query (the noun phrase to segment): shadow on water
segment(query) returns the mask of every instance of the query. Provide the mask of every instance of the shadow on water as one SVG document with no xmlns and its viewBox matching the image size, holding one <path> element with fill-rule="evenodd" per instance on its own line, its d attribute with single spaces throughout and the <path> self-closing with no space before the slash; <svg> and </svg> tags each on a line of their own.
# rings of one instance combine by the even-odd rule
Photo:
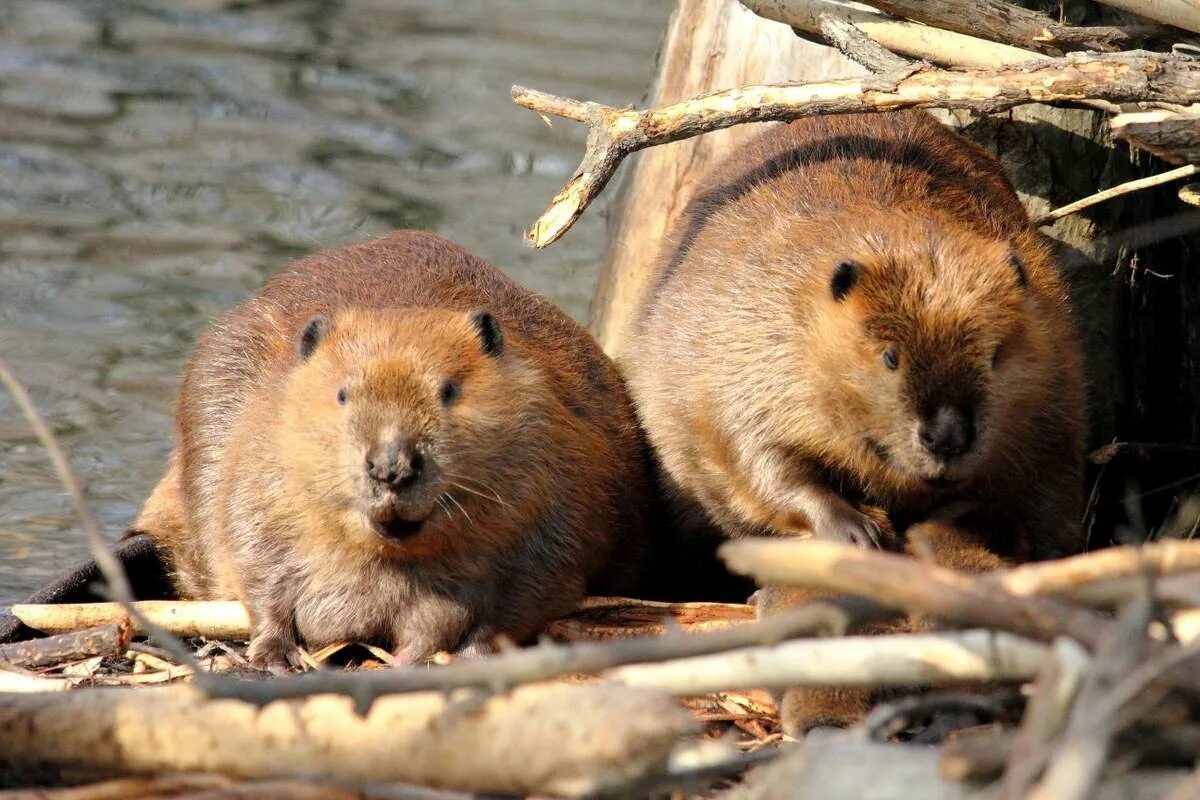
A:
<svg viewBox="0 0 1200 800">
<path fill-rule="evenodd" d="M 315 248 L 375 236 L 397 227 L 430 227 L 466 245 L 582 318 L 593 286 L 603 224 L 599 210 L 589 213 L 563 242 L 540 254 L 525 248 L 520 235 L 575 167 L 582 133 L 567 124 L 549 130 L 537 117 L 510 104 L 508 86 L 518 83 L 616 104 L 639 101 L 652 72 L 653 55 L 672 4 L 669 0 L 636 0 L 607 4 L 576 0 L 0 0 L 0 346 L 67 444 L 105 527 L 114 537 L 130 519 L 161 469 L 169 445 L 171 405 L 179 371 L 195 334 L 216 314 L 238 301 L 289 258 Z M 0 397 L 0 604 L 23 594 L 84 553 L 51 468 L 7 397 Z"/>
</svg>

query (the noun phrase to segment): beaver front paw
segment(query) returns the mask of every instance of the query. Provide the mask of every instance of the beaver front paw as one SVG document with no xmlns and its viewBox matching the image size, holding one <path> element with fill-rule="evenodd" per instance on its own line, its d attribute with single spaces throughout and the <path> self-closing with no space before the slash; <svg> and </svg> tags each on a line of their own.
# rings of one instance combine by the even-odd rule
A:
<svg viewBox="0 0 1200 800">
<path fill-rule="evenodd" d="M 297 667 L 301 665 L 295 642 L 291 641 L 286 637 L 267 633 L 262 633 L 253 637 L 247 651 L 247 657 L 251 664 L 257 667 L 275 672 L 280 671 L 285 671 L 290 667 Z"/>
<path fill-rule="evenodd" d="M 848 507 L 817 522 L 814 526 L 814 538 L 818 540 L 850 544 L 865 548 L 881 548 L 883 535 L 880 525 L 870 517 L 852 508 Z"/>
<path fill-rule="evenodd" d="M 780 713 L 782 726 L 785 733 L 795 738 L 800 738 L 814 728 L 833 727 L 847 727 L 861 720 L 870 708 L 870 690 L 854 687 L 819 688 L 815 687 L 798 687 L 786 691 L 780 703 Z"/>
</svg>

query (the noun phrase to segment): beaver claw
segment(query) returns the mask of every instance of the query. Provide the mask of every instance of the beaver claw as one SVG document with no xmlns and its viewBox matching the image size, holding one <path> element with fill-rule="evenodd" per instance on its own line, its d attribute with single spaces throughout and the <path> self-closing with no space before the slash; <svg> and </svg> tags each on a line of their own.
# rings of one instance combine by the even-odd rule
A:
<svg viewBox="0 0 1200 800">
<path fill-rule="evenodd" d="M 258 635 L 251 640 L 247 652 L 247 658 L 254 666 L 274 672 L 285 671 L 290 667 L 300 667 L 300 660 L 295 645 L 280 637 L 268 635 Z"/>
<path fill-rule="evenodd" d="M 858 511 L 850 510 L 847 514 L 839 515 L 823 524 L 815 526 L 815 539 L 850 544 L 865 548 L 880 548 L 882 536 L 881 528 L 874 520 Z"/>
</svg>

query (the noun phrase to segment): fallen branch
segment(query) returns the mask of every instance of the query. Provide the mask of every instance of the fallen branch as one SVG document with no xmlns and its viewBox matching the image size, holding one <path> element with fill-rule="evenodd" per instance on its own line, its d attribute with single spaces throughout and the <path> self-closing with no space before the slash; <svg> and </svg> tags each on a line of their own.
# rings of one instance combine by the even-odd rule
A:
<svg viewBox="0 0 1200 800">
<path fill-rule="evenodd" d="M 1200 101 L 1200 63 L 1160 54 L 1069 56 L 994 70 L 957 71 L 922 68 L 906 76 L 873 76 L 807 84 L 754 86 L 724 91 L 649 110 L 622 109 L 560 97 L 514 85 L 511 93 L 516 103 L 539 114 L 560 116 L 589 125 L 586 151 L 579 168 L 527 234 L 534 247 L 546 247 L 563 235 L 606 185 L 623 159 L 635 151 L 748 122 L 785 121 L 822 114 L 890 111 L 905 108 L 954 108 L 996 113 L 1025 103 L 1098 100 L 1113 102 L 1157 102 L 1187 104 Z"/>
<path fill-rule="evenodd" d="M 0 668 L 0 693 L 54 692 L 67 690 L 69 686 L 67 681 L 59 678 L 47 678 L 21 670 L 5 668 Z"/>
<path fill-rule="evenodd" d="M 1170 163 L 1200 163 L 1200 114 L 1192 112 L 1156 111 L 1123 113 L 1115 116 L 1110 123 L 1113 136 L 1148 151 Z"/>
<path fill-rule="evenodd" d="M 800 635 L 840 635 L 864 617 L 876 619 L 893 615 L 872 605 L 840 600 L 812 603 L 768 619 L 704 633 L 631 638 L 605 642 L 585 642 L 564 646 L 550 644 L 516 650 L 496 656 L 460 660 L 435 669 L 419 666 L 354 673 L 332 671 L 282 677 L 268 682 L 226 681 L 206 687 L 210 696 L 237 699 L 261 705 L 280 699 L 332 692 L 353 697 L 361 708 L 367 708 L 381 695 L 472 687 L 495 691 L 572 674 L 596 674 L 621 665 L 689 657 L 779 642 Z"/>
<path fill-rule="evenodd" d="M 0 662 L 28 668 L 35 668 L 80 660 L 96 656 L 120 656 L 129 644 L 130 632 L 128 626 L 120 624 L 107 624 L 61 635 L 9 644 L 0 645 Z"/>
<path fill-rule="evenodd" d="M 930 686 L 977 682 L 1028 680 L 1037 674 L 1047 656 L 1048 647 L 1019 637 L 990 631 L 974 630 L 953 633 L 861 636 L 791 642 L 657 664 L 637 664 L 607 671 L 604 678 L 630 686 L 661 689 L 676 695 L 696 695 L 715 691 L 757 688 L 782 689 L 798 686 Z"/>
<path fill-rule="evenodd" d="M 1096 613 L 1051 599 L 1017 596 L 990 582 L 901 555 L 812 540 L 786 540 L 761 538 L 730 541 L 721 546 L 721 554 L 733 571 L 754 577 L 760 584 L 799 585 L 869 598 L 881 604 L 927 615 L 956 624 L 993 628 L 1048 642 L 1060 636 L 1070 636 L 1091 649 L 1098 643 L 1107 623 Z"/>
<path fill-rule="evenodd" d="M 1169 30 L 1157 26 L 1123 27 L 1108 26 L 1078 27 L 1061 24 L 1049 16 L 1003 0 L 869 0 L 869 4 L 884 12 L 942 29 L 1041 52 L 1050 55 L 1058 55 L 1067 50 L 1117 51 L 1131 48 L 1141 40 L 1153 36 L 1166 36 Z"/>
<path fill-rule="evenodd" d="M 1116 197 L 1185 178 L 1197 173 L 1198 169 L 1195 165 L 1188 165 L 1176 169 L 1145 178 L 1129 181 L 1099 192 L 1043 214 L 1033 221 L 1036 226 L 1048 225 L 1059 219 Z"/>
<path fill-rule="evenodd" d="M 249 635 L 249 617 L 239 601 L 137 601 L 132 605 L 144 620 L 173 635 L 188 638 L 203 637 L 213 639 L 245 641 Z M 78 604 L 16 604 L 9 611 L 29 628 L 48 634 L 55 634 L 103 625 L 125 622 L 130 619 L 126 609 L 119 603 L 82 603 Z M 132 621 L 136 630 L 143 633 L 147 630 L 142 622 Z"/>
<path fill-rule="evenodd" d="M 1048 766 L 1041 780 L 1023 796 L 1031 800 L 1085 800 L 1092 795 L 1101 778 L 1114 738 L 1130 721 L 1116 718 L 1124 703 L 1113 701 L 1115 688 L 1140 665 L 1150 643 L 1145 633 L 1153 611 L 1151 600 L 1144 597 L 1133 601 L 1123 610 L 1119 619 L 1106 631 L 1081 679 L 1061 740 L 1056 748 L 1043 747 L 1038 754 Z M 1135 695 L 1125 698 L 1125 703 L 1136 702 L 1144 709 L 1154 705 L 1166 695 L 1166 688 L 1146 693 L 1141 685 Z"/>
<path fill-rule="evenodd" d="M 549 625 L 545 633 L 553 639 L 562 642 L 657 636 L 673 631 L 682 631 L 692 633 L 725 629 L 737 624 L 754 621 L 756 615 L 753 607 L 747 605 L 712 603 L 670 603 L 611 597 L 589 597 L 584 600 L 575 612 Z"/>
<path fill-rule="evenodd" d="M 1119 605 L 1130 599 L 1144 584 L 1146 576 L 1163 577 L 1200 570 L 1200 541 L 1167 540 L 1138 546 L 1111 547 L 1080 555 L 1044 562 L 1025 564 L 1004 572 L 985 575 L 980 579 L 1000 586 L 1009 593 L 1025 597 L 1036 596 L 1054 596 L 1086 603 L 1111 606 Z"/>
<path fill-rule="evenodd" d="M 138 778 L 121 778 L 81 786 L 0 791 L 0 800 L 168 800 L 319 800 L 478 800 L 478 795 L 416 786 L 398 784 L 351 786 L 342 783 L 322 782 L 300 779 L 282 779 L 243 781 L 212 774 L 180 774 Z"/>
<path fill-rule="evenodd" d="M 577 611 L 562 619 L 551 623 L 546 632 L 551 638 L 561 641 L 596 640 L 661 634 L 671 629 L 695 632 L 720 629 L 755 619 L 754 609 L 746 605 L 706 603 L 664 603 L 626 598 L 591 597 L 584 600 Z M 238 601 L 139 601 L 134 604 L 141 614 L 164 630 L 181 637 L 244 641 L 249 638 L 249 617 Z M 16 604 L 10 612 L 31 629 L 50 634 L 69 632 L 100 625 L 120 623 L 128 618 L 125 608 L 115 603 L 83 603 L 79 604 Z"/>
<path fill-rule="evenodd" d="M 276 704 L 264 709 L 241 703 L 206 699 L 201 691 L 186 686 L 139 689 L 96 689 L 62 694 L 10 696 L 0 706 L 0 769 L 10 780 L 57 773 L 66 768 L 92 777 L 150 775 L 166 772 L 208 772 L 251 779 L 294 776 L 299 768 L 310 780 L 401 781 L 443 788 L 512 794 L 581 795 L 665 769 L 676 742 L 697 728 L 686 711 L 662 693 L 617 686 L 554 684 L 524 687 L 509 694 L 481 699 L 478 695 L 431 693 L 379 699 L 367 717 L 357 716 L 350 699 L 326 696 Z"/>
<path fill-rule="evenodd" d="M 1040 53 L 966 35 L 950 30 L 927 26 L 890 18 L 880 14 L 831 0 L 742 0 L 742 4 L 761 16 L 809 33 L 821 33 L 821 16 L 833 17 L 850 23 L 888 50 L 912 58 L 942 65 L 988 69 L 1030 61 L 1041 57 Z"/>
<path fill-rule="evenodd" d="M 1100 3 L 1132 14 L 1194 32 L 1200 32 L 1200 7 L 1192 0 L 1095 0 Z"/>
<path fill-rule="evenodd" d="M 1074 699 L 1091 660 L 1078 644 L 1068 639 L 1060 639 L 1053 644 L 1052 653 L 1034 682 L 1021 724 L 1011 742 L 1011 747 L 1004 758 L 1003 781 L 1005 796 L 1015 798 L 1024 796 L 1041 775 L 1045 762 L 1044 758 L 1065 726 Z"/>
</svg>

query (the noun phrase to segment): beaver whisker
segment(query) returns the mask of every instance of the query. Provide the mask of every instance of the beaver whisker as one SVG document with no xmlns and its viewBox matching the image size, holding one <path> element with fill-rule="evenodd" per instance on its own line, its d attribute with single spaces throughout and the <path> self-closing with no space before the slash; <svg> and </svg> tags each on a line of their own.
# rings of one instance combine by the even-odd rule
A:
<svg viewBox="0 0 1200 800">
<path fill-rule="evenodd" d="M 447 482 L 454 487 L 488 500 L 492 500 L 505 507 L 511 507 L 510 504 L 504 501 L 495 490 L 489 489 L 492 493 L 490 496 L 461 483 L 463 479 L 456 476 L 447 476 Z"/>
<path fill-rule="evenodd" d="M 469 524 L 474 525 L 474 524 L 466 510 L 456 498 L 451 494 L 447 492 L 442 494 L 441 496 L 447 499 L 456 506 L 467 520 Z"/>
</svg>

